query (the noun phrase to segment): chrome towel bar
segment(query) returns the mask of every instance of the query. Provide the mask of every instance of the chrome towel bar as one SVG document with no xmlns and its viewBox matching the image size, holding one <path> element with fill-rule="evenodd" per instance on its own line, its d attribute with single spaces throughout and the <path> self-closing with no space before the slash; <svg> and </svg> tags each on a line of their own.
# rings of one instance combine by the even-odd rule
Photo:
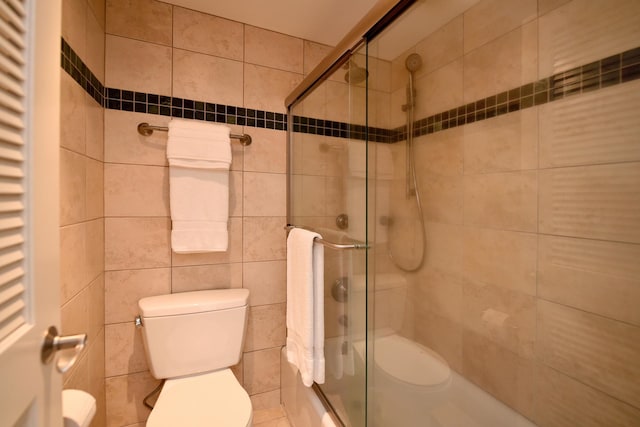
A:
<svg viewBox="0 0 640 427">
<path fill-rule="evenodd" d="M 341 244 L 330 242 L 321 238 L 316 238 L 315 241 L 323 245 L 332 249 L 342 250 L 345 249 L 368 249 L 368 245 L 366 243 L 358 242 L 357 243 Z M 299 228 L 304 229 L 310 231 L 315 231 L 308 228 L 290 225 L 286 225 L 284 228 L 288 233 L 291 229 L 295 228 Z"/>
<path fill-rule="evenodd" d="M 143 123 L 139 123 L 137 127 L 138 133 L 144 136 L 152 135 L 154 130 L 157 131 L 161 131 L 165 132 L 168 131 L 168 127 L 151 125 L 145 122 Z M 250 135 L 246 134 L 230 134 L 230 138 L 238 139 L 243 146 L 247 146 L 252 143 L 252 139 Z"/>
</svg>

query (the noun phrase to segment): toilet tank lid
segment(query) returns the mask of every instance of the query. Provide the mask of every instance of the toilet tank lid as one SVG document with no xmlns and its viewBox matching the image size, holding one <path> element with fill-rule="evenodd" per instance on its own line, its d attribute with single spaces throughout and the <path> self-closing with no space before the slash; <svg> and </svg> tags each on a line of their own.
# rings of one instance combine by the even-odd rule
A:
<svg viewBox="0 0 640 427">
<path fill-rule="evenodd" d="M 142 317 L 152 317 L 199 313 L 218 310 L 242 307 L 247 305 L 249 294 L 249 289 L 222 289 L 218 290 L 209 290 L 178 293 L 141 298 L 138 302 L 138 306 Z"/>
</svg>

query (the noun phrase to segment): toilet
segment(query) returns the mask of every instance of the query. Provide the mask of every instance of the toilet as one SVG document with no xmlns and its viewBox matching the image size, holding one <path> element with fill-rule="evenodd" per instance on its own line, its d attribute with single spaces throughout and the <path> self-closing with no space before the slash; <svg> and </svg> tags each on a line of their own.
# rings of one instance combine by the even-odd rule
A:
<svg viewBox="0 0 640 427">
<path fill-rule="evenodd" d="M 155 405 L 146 423 L 147 427 L 204 426 L 246 427 L 252 425 L 252 404 L 247 394 L 229 368 L 239 362 L 242 352 L 247 319 L 247 309 L 249 293 L 248 289 L 224 289 L 178 293 L 144 298 L 138 301 L 144 345 L 151 372 L 155 378 L 166 380 Z"/>
</svg>

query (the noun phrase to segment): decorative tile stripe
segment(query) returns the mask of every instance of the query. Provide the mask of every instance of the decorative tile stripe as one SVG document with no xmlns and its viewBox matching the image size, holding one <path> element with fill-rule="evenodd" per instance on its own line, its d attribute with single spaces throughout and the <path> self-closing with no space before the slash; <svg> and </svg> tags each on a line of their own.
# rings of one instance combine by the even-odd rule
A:
<svg viewBox="0 0 640 427">
<path fill-rule="evenodd" d="M 206 102 L 154 94 L 124 90 L 107 87 L 106 92 L 105 107 L 111 109 L 199 120 L 245 126 L 282 130 L 287 130 L 287 118 L 286 114 Z"/>
<path fill-rule="evenodd" d="M 584 93 L 634 80 L 640 78 L 640 47 L 638 47 L 573 69 L 494 95 L 418 120 L 414 122 L 414 137 L 420 136 L 468 124 Z M 140 92 L 105 87 L 67 43 L 62 38 L 61 66 L 90 95 L 104 108 L 143 113 L 278 130 L 287 131 L 288 123 L 286 114 Z M 407 139 L 407 125 L 391 129 L 378 128 L 301 116 L 293 116 L 293 132 L 342 138 L 365 140 L 384 143 L 394 143 Z"/>
<path fill-rule="evenodd" d="M 61 40 L 61 66 L 99 105 L 104 106 L 104 93 L 105 89 L 103 85 L 95 75 L 81 59 L 63 38 Z"/>
<path fill-rule="evenodd" d="M 418 120 L 414 124 L 414 136 L 420 136 L 468 124 L 569 97 L 630 81 L 640 78 L 640 48 L 635 48 L 552 76 L 464 105 Z M 397 142 L 406 139 L 406 125 L 392 130 L 391 142 Z"/>
<path fill-rule="evenodd" d="M 366 126 L 313 118 L 301 116 L 293 116 L 293 131 L 295 132 L 326 136 L 344 138 L 364 140 L 367 139 L 367 130 L 368 132 L 368 139 L 375 142 L 390 142 L 393 135 L 393 131 L 388 129 L 369 127 L 368 130 Z"/>
</svg>

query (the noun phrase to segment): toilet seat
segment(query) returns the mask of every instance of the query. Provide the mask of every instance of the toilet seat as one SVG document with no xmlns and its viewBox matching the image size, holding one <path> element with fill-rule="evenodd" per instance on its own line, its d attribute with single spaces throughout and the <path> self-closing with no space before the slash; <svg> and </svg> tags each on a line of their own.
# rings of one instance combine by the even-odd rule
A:
<svg viewBox="0 0 640 427">
<path fill-rule="evenodd" d="M 231 427 L 250 427 L 252 423 L 252 405 L 247 393 L 238 382 L 230 369 L 224 369 L 217 371 L 166 380 L 156 404 L 147 421 L 147 427 L 173 427 L 177 426 L 204 427 L 220 426 Z"/>
</svg>

